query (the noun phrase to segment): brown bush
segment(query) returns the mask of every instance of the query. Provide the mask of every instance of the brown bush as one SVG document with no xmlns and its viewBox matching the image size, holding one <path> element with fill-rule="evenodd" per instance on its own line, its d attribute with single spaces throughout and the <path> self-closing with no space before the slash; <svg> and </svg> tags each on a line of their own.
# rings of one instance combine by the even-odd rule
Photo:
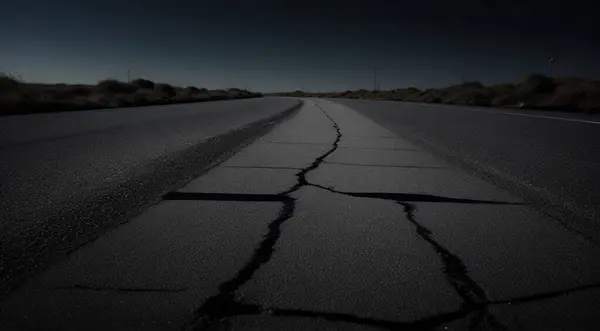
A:
<svg viewBox="0 0 600 331">
<path fill-rule="evenodd" d="M 548 95 L 552 94 L 555 87 L 555 83 L 551 78 L 535 74 L 527 77 L 526 80 L 516 86 L 505 94 L 498 95 L 494 101 L 495 105 L 502 105 L 509 106 L 522 105 L 525 107 L 534 107 L 534 106 L 544 102 L 543 99 L 547 99 Z"/>
<path fill-rule="evenodd" d="M 0 74 L 0 93 L 1 93 L 18 90 L 21 84 L 18 80 L 11 76 L 3 74 Z"/>
<path fill-rule="evenodd" d="M 469 82 L 444 88 L 430 89 L 422 91 L 416 88 L 394 89 L 387 91 L 374 91 L 360 90 L 331 93 L 307 93 L 298 91 L 291 93 L 281 93 L 278 95 L 290 95 L 310 97 L 320 97 L 368 99 L 374 99 L 467 105 L 506 107 L 517 107 L 539 109 L 550 109 L 572 111 L 600 112 L 600 82 L 592 81 L 580 78 L 559 78 L 555 79 L 540 75 L 530 75 L 522 82 L 518 84 L 500 84 L 486 87 L 479 82 Z"/>
<path fill-rule="evenodd" d="M 172 98 L 176 96 L 176 91 L 174 87 L 168 84 L 156 84 L 154 90 L 154 91 L 164 99 L 165 98 Z"/>
<path fill-rule="evenodd" d="M 132 81 L 131 84 L 139 89 L 154 89 L 155 85 L 156 84 L 152 81 L 145 79 L 136 79 Z"/>
<path fill-rule="evenodd" d="M 198 88 L 194 86 L 189 86 L 185 88 L 184 91 L 189 94 L 197 94 L 201 92 L 202 91 Z"/>
<path fill-rule="evenodd" d="M 92 88 L 90 86 L 82 85 L 74 85 L 70 86 L 65 84 L 64 86 L 52 87 L 48 87 L 40 94 L 47 95 L 52 98 L 58 100 L 68 100 L 77 98 L 81 97 L 85 97 L 89 96 L 92 92 Z"/>
<path fill-rule="evenodd" d="M 219 90 L 214 93 L 203 88 L 199 89 L 194 87 L 182 88 L 176 88 L 168 84 L 156 84 L 148 80 L 136 80 L 130 84 L 111 79 L 102 81 L 95 85 L 41 84 L 24 83 L 10 76 L 0 74 L 0 115 L 64 111 L 105 108 L 110 107 L 123 107 L 158 104 L 163 104 L 252 97 L 258 97 L 262 95 L 238 89 L 229 90 Z M 155 85 L 152 89 L 148 88 L 151 84 Z"/>
<path fill-rule="evenodd" d="M 117 80 L 112 79 L 109 79 L 98 82 L 95 87 L 97 92 L 106 94 L 133 93 L 137 90 L 137 87 L 131 84 L 121 82 Z"/>
</svg>

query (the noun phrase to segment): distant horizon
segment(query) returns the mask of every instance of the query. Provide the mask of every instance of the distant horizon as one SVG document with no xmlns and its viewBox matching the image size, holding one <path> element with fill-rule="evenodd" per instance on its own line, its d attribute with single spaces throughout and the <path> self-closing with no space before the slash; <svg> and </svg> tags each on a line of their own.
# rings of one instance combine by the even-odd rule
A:
<svg viewBox="0 0 600 331">
<path fill-rule="evenodd" d="M 600 80 L 596 80 L 577 76 L 549 76 L 542 73 L 532 73 L 523 76 L 521 80 L 499 82 L 491 84 L 487 84 L 477 80 L 469 80 L 459 81 L 448 85 L 438 86 L 429 86 L 421 87 L 413 85 L 402 86 L 384 87 L 380 86 L 379 90 L 383 91 L 388 90 L 399 89 L 416 88 L 420 90 L 443 88 L 468 83 L 480 83 L 485 86 L 488 86 L 504 84 L 517 84 L 523 81 L 528 77 L 532 75 L 540 75 L 552 78 L 553 79 L 565 79 L 572 78 L 600 82 Z M 317 90 L 305 89 L 270 91 L 265 91 L 248 89 L 238 86 L 217 87 L 217 88 L 204 86 L 177 84 L 156 80 L 146 77 L 131 77 L 131 81 L 138 79 L 146 79 L 158 83 L 166 83 L 176 87 L 188 87 L 205 88 L 211 90 L 216 90 L 221 89 L 225 90 L 230 89 L 245 89 L 252 92 L 265 93 L 275 93 L 296 92 L 296 91 L 312 93 L 327 93 L 344 92 L 349 90 Z M 31 81 L 26 80 L 21 77 L 4 72 L 0 72 L 0 74 L 6 75 L 14 78 L 24 83 L 31 84 L 46 84 L 51 85 L 56 84 L 79 85 L 94 85 L 103 80 L 110 80 L 112 79 L 127 83 L 128 79 L 109 78 L 101 79 L 94 82 L 75 82 L 75 83 L 60 81 L 49 82 Z M 372 82 L 370 87 L 358 88 L 351 90 L 363 90 L 372 91 L 373 89 Z"/>
<path fill-rule="evenodd" d="M 173 0 L 169 2 L 132 0 L 124 2 L 57 0 L 50 5 L 40 0 L 7 0 L 0 14 L 0 72 L 21 76 L 27 82 L 93 84 L 100 80 L 111 78 L 125 81 L 129 69 L 133 78 L 144 78 L 180 86 L 194 86 L 218 89 L 234 87 L 267 93 L 300 90 L 340 91 L 373 88 L 373 69 L 377 68 L 381 89 L 404 87 L 431 88 L 449 86 L 463 81 L 479 81 L 486 85 L 519 81 L 531 73 L 547 73 L 548 57 L 555 57 L 553 76 L 599 79 L 600 33 L 595 27 L 594 2 L 590 0 L 573 0 L 550 4 L 539 0 L 525 0 L 520 2 L 461 0 L 450 3 L 439 0 L 424 0 L 420 2 L 305 0 L 300 3 L 269 0 L 243 1 Z"/>
</svg>

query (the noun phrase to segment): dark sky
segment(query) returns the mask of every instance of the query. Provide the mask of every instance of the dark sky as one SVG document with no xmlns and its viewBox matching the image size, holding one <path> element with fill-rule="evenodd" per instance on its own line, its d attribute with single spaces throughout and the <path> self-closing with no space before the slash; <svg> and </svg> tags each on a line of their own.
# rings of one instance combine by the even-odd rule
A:
<svg viewBox="0 0 600 331">
<path fill-rule="evenodd" d="M 373 67 L 378 67 L 381 88 L 416 86 L 421 88 L 449 85 L 465 79 L 491 83 L 516 81 L 533 72 L 547 72 L 547 58 L 551 55 L 556 58 L 555 75 L 600 78 L 600 28 L 596 28 L 594 1 L 573 0 L 563 1 L 463 0 L 459 1 L 419 0 L 406 1 L 250 0 L 240 1 L 142 0 L 58 0 L 52 1 L 0 0 L 0 71 L 15 74 L 28 81 L 89 83 L 108 77 L 126 80 L 128 68 L 134 76 L 177 84 L 216 88 L 233 86 L 263 91 L 303 89 L 316 91 L 372 88 Z"/>
</svg>

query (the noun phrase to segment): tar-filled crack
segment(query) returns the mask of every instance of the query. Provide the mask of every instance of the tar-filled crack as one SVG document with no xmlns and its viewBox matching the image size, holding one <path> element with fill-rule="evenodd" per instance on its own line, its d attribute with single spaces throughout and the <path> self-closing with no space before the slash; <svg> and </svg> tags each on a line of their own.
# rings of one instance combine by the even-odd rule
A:
<svg viewBox="0 0 600 331">
<path fill-rule="evenodd" d="M 309 183 L 306 177 L 308 173 L 316 169 L 323 163 L 325 159 L 337 150 L 341 139 L 342 135 L 340 128 L 330 115 L 326 113 L 324 109 L 317 105 L 317 106 L 328 119 L 332 124 L 336 132 L 336 137 L 332 145 L 332 147 L 323 154 L 315 159 L 309 166 L 299 171 L 296 175 L 297 179 L 297 183 L 289 189 L 279 194 L 283 195 L 287 195 L 292 193 L 300 189 L 301 187 L 309 185 Z"/>
<path fill-rule="evenodd" d="M 472 312 L 476 312 L 471 321 L 471 329 L 477 329 L 484 323 L 487 328 L 498 329 L 505 328 L 488 311 L 484 304 L 490 301 L 485 292 L 468 274 L 468 270 L 464 262 L 456 255 L 435 240 L 432 232 L 417 221 L 414 214 L 416 206 L 407 202 L 426 202 L 472 204 L 490 204 L 513 205 L 517 203 L 483 200 L 453 198 L 423 194 L 390 193 L 380 192 L 345 192 L 336 190 L 330 187 L 309 183 L 308 185 L 326 190 L 332 193 L 354 197 L 380 199 L 393 201 L 403 206 L 406 217 L 415 227 L 418 235 L 432 247 L 442 262 L 446 278 L 457 294 L 463 300 L 463 306 L 459 311 L 464 313 L 461 318 Z"/>
<path fill-rule="evenodd" d="M 468 274 L 468 270 L 464 262 L 456 255 L 435 240 L 432 232 L 417 221 L 414 214 L 416 206 L 407 202 L 426 202 L 472 204 L 490 204 L 513 205 L 517 203 L 483 200 L 453 198 L 423 194 L 390 193 L 380 192 L 345 192 L 317 184 L 309 183 L 308 185 L 326 190 L 332 193 L 354 197 L 380 199 L 393 201 L 403 206 L 406 217 L 415 227 L 418 235 L 432 247 L 442 262 L 446 278 L 463 302 L 463 307 L 458 311 L 463 313 L 463 317 L 474 311 L 475 313 L 471 321 L 471 329 L 478 329 L 483 323 L 487 328 L 500 329 L 505 328 L 487 311 L 487 306 L 482 304 L 490 301 L 485 292 Z"/>
<path fill-rule="evenodd" d="M 346 322 L 392 330 L 420 330 L 436 328 L 448 323 L 467 317 L 470 313 L 476 313 L 472 321 L 479 322 L 485 321 L 488 306 L 496 305 L 516 305 L 550 299 L 565 295 L 587 290 L 600 288 L 600 282 L 597 283 L 557 291 L 543 292 L 527 296 L 517 297 L 505 300 L 495 301 L 487 301 L 475 303 L 470 307 L 463 306 L 458 310 L 431 316 L 408 322 L 386 320 L 363 317 L 355 315 L 331 312 L 325 312 L 289 309 L 284 309 L 273 307 L 263 307 L 251 305 L 244 305 L 248 307 L 238 310 L 247 312 L 254 311 L 258 314 L 267 312 L 269 315 L 278 316 L 321 318 L 326 320 Z M 484 329 L 488 330 L 495 326 L 498 328 L 503 328 L 496 322 L 487 321 L 489 324 Z M 481 329 L 481 325 L 476 325 L 472 322 L 468 329 Z"/>
<path fill-rule="evenodd" d="M 413 204 L 397 201 L 401 205 L 404 207 L 404 211 L 408 220 L 415 226 L 417 234 L 432 247 L 442 262 L 444 267 L 444 272 L 457 293 L 463 299 L 464 303 L 467 307 L 471 307 L 479 303 L 488 301 L 485 291 L 473 280 L 469 277 L 467 268 L 463 261 L 456 255 L 452 253 L 446 248 L 433 239 L 433 233 L 428 229 L 416 221 L 414 213 L 416 208 Z"/>
<path fill-rule="evenodd" d="M 228 165 L 230 166 L 224 165 L 226 166 L 222 166 L 222 168 L 226 168 L 245 169 L 263 169 L 282 170 L 301 170 L 301 168 L 293 167 L 272 166 L 242 166 Z"/>
<path fill-rule="evenodd" d="M 522 203 L 514 202 L 508 202 L 489 200 L 458 198 L 454 198 L 434 195 L 426 194 L 402 193 L 378 192 L 349 192 L 337 190 L 333 188 L 313 183 L 309 183 L 306 185 L 329 191 L 329 192 L 352 197 L 367 198 L 393 201 L 396 202 L 427 202 L 448 203 L 471 204 L 481 204 L 504 205 L 522 205 Z"/>
<path fill-rule="evenodd" d="M 252 315 L 261 315 L 281 317 L 292 317 L 313 318 L 336 322 L 343 322 L 389 330 L 423 330 L 434 329 L 455 321 L 466 317 L 470 314 L 474 315 L 472 321 L 469 326 L 469 329 L 481 329 L 481 325 L 474 324 L 485 320 L 486 315 L 484 310 L 493 305 L 504 305 L 508 304 L 515 305 L 527 303 L 554 298 L 564 295 L 596 288 L 600 288 L 600 282 L 598 283 L 581 286 L 560 291 L 555 291 L 545 292 L 527 296 L 519 297 L 498 301 L 486 301 L 475 303 L 470 307 L 464 306 L 455 311 L 438 314 L 411 321 L 400 321 L 380 319 L 337 312 L 317 311 L 272 307 L 243 303 L 232 301 L 231 303 L 229 316 Z M 491 329 L 491 325 L 488 325 L 482 329 Z"/>
<path fill-rule="evenodd" d="M 351 323 L 391 330 L 419 330 L 436 328 L 460 319 L 470 317 L 469 329 L 505 329 L 488 310 L 489 305 L 502 304 L 518 304 L 547 299 L 590 288 L 600 287 L 600 283 L 561 291 L 542 293 L 499 301 L 490 300 L 483 289 L 468 275 L 468 269 L 464 262 L 455 254 L 435 240 L 431 231 L 419 223 L 415 217 L 416 207 L 411 202 L 455 203 L 466 204 L 522 205 L 520 203 L 471 199 L 454 198 L 423 194 L 368 192 L 350 192 L 338 191 L 333 188 L 309 182 L 306 177 L 312 171 L 319 167 L 329 155 L 336 151 L 342 137 L 341 131 L 338 125 L 321 107 L 317 105 L 335 128 L 337 135 L 332 147 L 307 167 L 302 169 L 296 174 L 297 182 L 294 186 L 276 195 L 263 195 L 263 201 L 281 201 L 283 205 L 278 217 L 269 225 L 269 229 L 263 240 L 255 250 L 249 262 L 232 278 L 219 286 L 219 293 L 205 301 L 197 311 L 192 321 L 185 328 L 189 330 L 199 330 L 228 325 L 227 317 L 243 315 L 266 315 L 286 317 L 304 317 Z M 239 302 L 235 297 L 237 290 L 253 277 L 254 273 L 272 257 L 277 242 L 281 234 L 281 225 L 294 215 L 296 199 L 288 196 L 306 185 L 326 190 L 332 193 L 359 198 L 379 199 L 393 201 L 402 206 L 407 219 L 415 226 L 417 234 L 430 245 L 439 257 L 447 280 L 464 303 L 458 310 L 407 322 L 384 320 L 341 313 L 267 307 Z M 247 199 L 227 201 L 260 201 L 248 195 L 239 195 L 231 199 Z"/>
<path fill-rule="evenodd" d="M 469 329 L 476 330 L 483 326 L 487 329 L 505 329 L 488 310 L 487 306 L 482 306 L 482 304 L 490 301 L 486 293 L 468 274 L 468 270 L 466 265 L 460 258 L 434 239 L 432 231 L 420 224 L 416 219 L 414 214 L 416 209 L 415 205 L 406 202 L 396 201 L 399 204 L 403 206 L 406 217 L 415 227 L 418 235 L 432 247 L 441 260 L 447 280 L 464 302 L 461 310 L 466 311 L 472 311 L 477 308 L 476 313 L 472 317 Z"/>
<path fill-rule="evenodd" d="M 295 200 L 291 198 L 284 202 L 278 217 L 268 226 L 268 232 L 254 252 L 249 262 L 231 279 L 223 283 L 219 287 L 219 293 L 205 301 L 197 311 L 194 320 L 187 327 L 194 330 L 207 328 L 226 317 L 243 314 L 245 310 L 235 299 L 235 293 L 241 286 L 251 279 L 255 272 L 265 263 L 269 261 L 274 251 L 275 245 L 281 234 L 281 225 L 293 215 L 295 208 Z"/>
<path fill-rule="evenodd" d="M 358 163 L 338 162 L 325 162 L 325 164 L 335 165 L 354 166 L 359 167 L 382 168 L 396 168 L 419 169 L 437 169 L 435 170 L 444 169 L 448 169 L 448 167 L 434 166 L 427 166 L 405 165 L 395 165 L 373 164 L 362 164 Z"/>
<path fill-rule="evenodd" d="M 249 262 L 232 278 L 219 286 L 219 293 L 205 301 L 197 311 L 192 321 L 186 327 L 185 329 L 200 330 L 209 328 L 226 317 L 247 313 L 244 305 L 242 305 L 235 300 L 235 294 L 238 289 L 247 282 L 262 265 L 269 261 L 273 254 L 277 242 L 281 234 L 281 225 L 293 216 L 295 209 L 295 199 L 289 196 L 304 186 L 309 184 L 306 178 L 307 174 L 319 167 L 327 157 L 333 153 L 337 149 L 342 136 L 339 126 L 321 107 L 315 104 L 328 119 L 332 124 L 336 132 L 336 137 L 331 147 L 325 153 L 318 157 L 308 166 L 296 173 L 297 183 L 290 188 L 276 195 L 281 198 L 283 205 L 277 218 L 269 224 L 267 233 L 254 252 Z"/>
<path fill-rule="evenodd" d="M 420 153 L 420 151 L 416 149 L 408 148 L 391 148 L 371 147 L 367 147 L 347 146 L 340 146 L 337 148 L 342 149 L 350 149 L 367 150 L 371 150 L 392 151 L 398 151 L 415 152 Z"/>
<path fill-rule="evenodd" d="M 322 146 L 326 146 L 331 145 L 327 143 L 309 142 L 294 142 L 276 141 L 270 141 L 267 143 L 272 144 L 291 145 L 311 145 Z"/>
</svg>

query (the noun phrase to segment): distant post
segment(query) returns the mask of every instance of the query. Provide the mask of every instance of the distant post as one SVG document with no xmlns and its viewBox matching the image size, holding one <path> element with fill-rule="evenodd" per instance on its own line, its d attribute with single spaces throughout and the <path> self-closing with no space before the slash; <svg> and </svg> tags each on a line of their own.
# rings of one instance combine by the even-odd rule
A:
<svg viewBox="0 0 600 331">
<path fill-rule="evenodd" d="M 552 57 L 549 57 L 548 62 L 548 76 L 551 77 L 552 77 L 552 66 L 554 61 L 555 61 L 554 57 L 550 56 Z"/>
</svg>

